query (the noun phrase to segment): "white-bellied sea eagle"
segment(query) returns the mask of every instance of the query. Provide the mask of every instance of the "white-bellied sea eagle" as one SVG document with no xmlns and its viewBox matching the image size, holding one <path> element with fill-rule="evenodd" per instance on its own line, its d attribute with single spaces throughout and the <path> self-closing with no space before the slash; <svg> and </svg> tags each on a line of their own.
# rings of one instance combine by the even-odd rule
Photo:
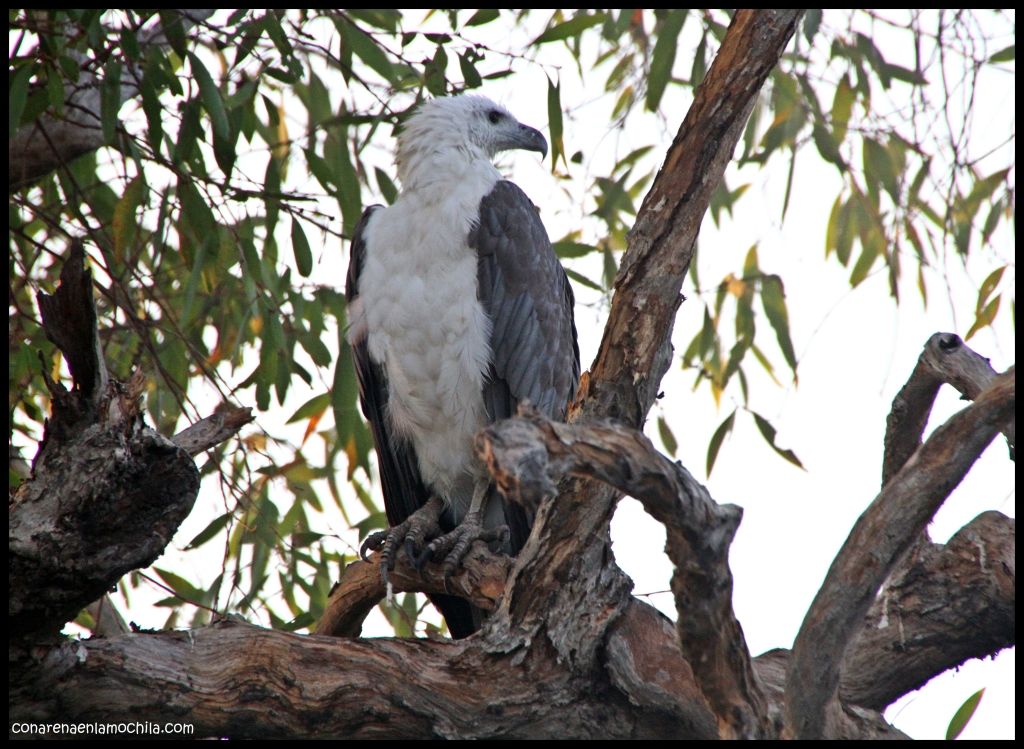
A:
<svg viewBox="0 0 1024 749">
<path fill-rule="evenodd" d="M 364 212 L 353 237 L 346 291 L 349 302 L 349 340 L 354 356 L 362 406 L 373 433 L 390 530 L 371 535 L 363 548 L 383 548 L 385 578 L 402 547 L 418 567 L 430 558 L 443 559 L 446 572 L 454 572 L 473 540 L 498 541 L 505 552 L 516 554 L 526 540 L 532 519 L 519 507 L 503 500 L 490 483 L 486 468 L 474 453 L 474 436 L 485 424 L 514 415 L 519 401 L 528 400 L 547 417 L 563 420 L 581 374 L 570 286 L 534 205 L 517 185 L 504 179 L 491 162 L 498 152 L 515 148 L 547 153 L 547 144 L 540 131 L 519 123 L 506 109 L 481 96 L 462 95 L 425 101 L 408 119 L 398 137 L 397 170 L 403 190 L 391 207 L 372 206 Z M 473 633 L 481 619 L 466 601 L 450 596 L 433 596 L 455 638 Z"/>
</svg>

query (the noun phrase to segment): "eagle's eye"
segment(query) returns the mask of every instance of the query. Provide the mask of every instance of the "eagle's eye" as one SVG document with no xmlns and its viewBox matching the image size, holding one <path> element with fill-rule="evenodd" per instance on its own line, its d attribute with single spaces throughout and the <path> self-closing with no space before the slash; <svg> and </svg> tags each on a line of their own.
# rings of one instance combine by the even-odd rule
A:
<svg viewBox="0 0 1024 749">
<path fill-rule="evenodd" d="M 491 124 L 498 124 L 503 118 L 503 113 L 496 109 L 491 109 L 487 115 L 488 119 Z"/>
</svg>

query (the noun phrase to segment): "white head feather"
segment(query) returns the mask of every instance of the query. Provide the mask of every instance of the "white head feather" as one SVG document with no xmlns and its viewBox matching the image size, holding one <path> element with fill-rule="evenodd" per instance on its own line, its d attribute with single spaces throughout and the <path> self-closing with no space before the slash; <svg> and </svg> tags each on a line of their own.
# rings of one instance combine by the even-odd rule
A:
<svg viewBox="0 0 1024 749">
<path fill-rule="evenodd" d="M 489 163 L 498 152 L 517 148 L 547 153 L 547 144 L 540 132 L 517 121 L 505 108 L 482 96 L 464 94 L 458 96 L 437 98 L 425 101 L 407 121 L 399 136 L 396 162 L 399 178 L 406 189 L 431 182 L 439 173 L 446 173 L 466 167 L 479 160 Z"/>
</svg>

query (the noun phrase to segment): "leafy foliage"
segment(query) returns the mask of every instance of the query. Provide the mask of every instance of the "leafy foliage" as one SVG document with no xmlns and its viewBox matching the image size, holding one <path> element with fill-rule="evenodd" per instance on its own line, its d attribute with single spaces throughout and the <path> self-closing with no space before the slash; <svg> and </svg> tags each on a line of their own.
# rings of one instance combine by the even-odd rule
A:
<svg viewBox="0 0 1024 749">
<path fill-rule="evenodd" d="M 237 611 L 288 629 L 306 628 L 317 618 L 339 569 L 354 557 L 342 536 L 350 527 L 365 533 L 385 523 L 374 489 L 371 439 L 358 411 L 356 383 L 345 338 L 342 247 L 366 204 L 397 198 L 389 146 L 404 117 L 424 98 L 513 82 L 510 75 L 539 68 L 545 76 L 552 172 L 586 215 L 555 245 L 573 280 L 601 304 L 611 292 L 631 225 L 663 152 L 663 142 L 592 155 L 573 150 L 570 130 L 583 127 L 587 104 L 567 95 L 569 74 L 606 92 L 610 132 L 677 122 L 679 106 L 705 76 L 730 17 L 721 11 L 429 11 L 422 17 L 384 9 L 338 11 L 239 10 L 196 22 L 174 11 L 10 10 L 9 124 L 12 135 L 46 118 L 66 118 L 68 93 L 79 83 L 94 86 L 103 146 L 12 192 L 9 210 L 9 438 L 13 454 L 38 440 L 48 404 L 37 352 L 52 376 L 67 378 L 58 355 L 42 333 L 31 299 L 35 290 L 53 290 L 69 236 L 85 237 L 99 288 L 98 302 L 105 357 L 119 379 L 140 366 L 150 378 L 146 408 L 157 429 L 171 434 L 226 400 L 255 406 L 264 414 L 285 408 L 298 432 L 261 417 L 262 429 L 210 452 L 201 464 L 207 510 L 219 488 L 221 502 L 184 541 L 186 554 L 223 557 L 218 573 L 199 582 L 162 569 L 148 576 L 167 588 L 168 623 L 203 623 L 213 611 Z M 927 26 L 920 12 L 889 18 L 861 12 L 810 11 L 794 46 L 751 116 L 738 162 L 756 170 L 781 159 L 789 164 L 788 187 L 779 204 L 782 220 L 792 220 L 791 187 L 799 175 L 796 155 L 815 153 L 838 170 L 843 180 L 824 236 L 824 257 L 847 270 L 851 287 L 882 271 L 897 302 L 908 271 L 926 298 L 925 268 L 985 250 L 1015 209 L 1012 163 L 993 168 L 968 149 L 972 103 L 968 98 L 959 121 L 949 116 L 949 101 L 984 68 L 1013 69 L 1014 46 L 988 47 L 983 15 L 938 13 Z M 776 446 L 774 426 L 752 409 L 751 363 L 779 385 L 783 368 L 795 382 L 799 365 L 783 281 L 753 246 L 738 267 L 705 290 L 691 267 L 704 322 L 683 349 L 682 363 L 717 401 L 733 397 L 737 404 L 708 439 L 707 472 L 736 424 L 736 410 L 747 409 L 767 446 L 798 466 L 796 453 Z M 996 260 L 978 293 L 971 334 L 994 322 L 1013 283 L 1009 259 Z M 715 224 L 735 221 L 751 202 L 750 183 L 721 187 L 710 208 Z M 408 632 L 423 605 L 411 596 L 386 612 L 395 628 Z M 917 51 L 913 58 L 896 57 L 875 38 L 884 34 Z M 677 443 L 667 420 L 658 421 L 663 444 L 675 454 Z M 910 111 L 889 110 L 892 91 L 913 102 Z M 144 578 L 136 573 L 123 586 L 126 597 Z M 12 460 L 11 484 L 25 477 Z"/>
</svg>

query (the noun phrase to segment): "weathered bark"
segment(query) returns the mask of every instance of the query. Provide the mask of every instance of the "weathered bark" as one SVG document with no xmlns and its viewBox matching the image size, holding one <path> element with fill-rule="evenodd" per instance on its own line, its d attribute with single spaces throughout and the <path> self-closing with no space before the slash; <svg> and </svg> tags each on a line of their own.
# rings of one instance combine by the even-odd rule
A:
<svg viewBox="0 0 1024 749">
<path fill-rule="evenodd" d="M 192 723 L 198 736 L 248 738 L 544 738 L 715 738 L 715 725 L 706 711 L 661 711 L 630 703 L 620 691 L 566 670 L 542 643 L 517 654 L 490 652 L 469 641 L 443 642 L 409 639 L 356 640 L 293 635 L 229 621 L 196 631 L 129 634 L 109 640 L 68 641 L 56 647 L 12 688 L 10 698 L 19 708 L 11 720 L 116 722 L 124 719 Z"/>
<path fill-rule="evenodd" d="M 831 567 L 803 623 L 795 641 L 786 690 L 786 728 L 795 738 L 820 738 L 840 734 L 841 707 L 838 700 L 840 666 L 846 648 L 859 629 L 879 589 L 912 543 L 920 536 L 938 508 L 999 431 L 1006 427 L 1015 410 L 1015 376 L 1012 368 L 980 395 L 977 401 L 942 425 L 886 485 L 881 493 L 860 518 Z"/>
<path fill-rule="evenodd" d="M 942 384 L 949 384 L 959 391 L 965 400 L 974 400 L 998 375 L 987 359 L 970 349 L 957 335 L 950 333 L 936 333 L 929 338 L 909 379 L 894 399 L 887 421 L 882 477 L 883 486 L 897 473 L 920 446 L 934 400 Z M 1003 431 L 1009 444 L 1011 459 L 1014 453 L 1015 419 L 1011 419 Z"/>
<path fill-rule="evenodd" d="M 80 610 L 99 598 L 126 572 L 150 565 L 161 553 L 193 505 L 199 486 L 199 473 L 188 451 L 144 425 L 140 407 L 144 379 L 138 371 L 126 385 L 108 377 L 99 343 L 91 273 L 86 268 L 83 246 L 75 241 L 61 274 L 61 283 L 54 295 L 39 294 L 42 321 L 48 338 L 58 346 L 68 362 L 75 383 L 71 391 L 48 379 L 54 407 L 28 480 L 22 483 L 9 505 L 9 630 L 17 636 L 43 636 L 55 633 Z M 216 436 L 224 439 L 252 419 L 248 409 L 238 409 L 227 421 L 218 414 Z M 211 431 L 201 429 L 205 442 L 188 429 L 182 441 L 192 449 L 211 445 Z"/>
<path fill-rule="evenodd" d="M 648 439 L 636 430 L 610 422 L 564 425 L 551 422 L 530 409 L 518 418 L 493 425 L 484 431 L 484 454 L 492 475 L 505 495 L 531 507 L 537 500 L 528 496 L 550 494 L 558 477 L 569 475 L 600 480 L 639 500 L 647 511 L 667 528 L 666 552 L 674 565 L 672 585 L 677 607 L 677 626 L 682 656 L 692 669 L 702 693 L 720 717 L 727 714 L 755 724 L 755 714 L 763 719 L 768 713 L 757 686 L 742 631 L 732 609 L 732 578 L 727 554 L 743 512 L 734 505 L 717 505 L 686 469 L 658 453 Z M 754 699 L 759 701 L 750 715 L 745 715 Z"/>
<path fill-rule="evenodd" d="M 966 525 L 944 545 L 928 544 L 908 569 L 901 569 L 887 582 L 871 608 L 859 633 L 848 650 L 841 669 L 840 694 L 843 702 L 881 711 L 901 696 L 919 688 L 936 675 L 974 658 L 983 658 L 1015 644 L 1015 521 L 997 512 L 985 512 Z"/>
</svg>

